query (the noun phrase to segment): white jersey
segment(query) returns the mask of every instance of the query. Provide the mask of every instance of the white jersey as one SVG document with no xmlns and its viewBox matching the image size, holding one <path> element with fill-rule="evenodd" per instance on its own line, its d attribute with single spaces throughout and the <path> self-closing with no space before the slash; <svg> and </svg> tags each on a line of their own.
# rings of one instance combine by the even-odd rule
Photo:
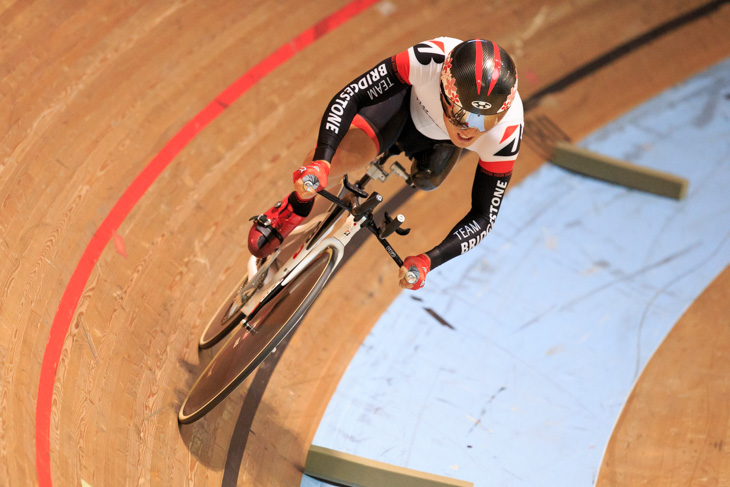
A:
<svg viewBox="0 0 730 487">
<path fill-rule="evenodd" d="M 384 132 L 388 131 L 389 121 L 393 111 L 405 118 L 403 98 L 395 99 L 396 95 L 410 89 L 409 112 L 412 122 L 420 134 L 431 140 L 450 140 L 442 113 L 440 84 L 443 65 L 448 55 L 462 41 L 452 38 L 440 37 L 416 45 L 383 61 L 348 84 L 331 100 L 322 119 L 314 160 L 331 161 L 340 143 L 352 125 L 364 131 L 372 140 L 379 151 Z M 426 253 L 433 268 L 473 248 L 488 234 L 494 224 L 518 154 L 524 126 L 523 105 L 515 88 L 513 99 L 511 93 L 502 107 L 508 109 L 498 125 L 480 135 L 468 148 L 479 155 L 479 167 L 475 172 L 471 193 L 472 207 L 441 243 Z M 383 109 L 378 120 L 378 110 L 373 110 L 369 121 L 359 114 L 369 107 L 377 107 L 383 101 L 397 99 L 398 105 Z M 384 142 L 395 143 L 400 133 L 392 130 Z M 448 213 L 447 205 L 443 212 Z"/>
<path fill-rule="evenodd" d="M 440 97 L 440 81 L 441 71 L 446 54 L 463 41 L 448 37 L 441 37 L 418 44 L 395 56 L 397 69 L 400 76 L 412 86 L 410 104 L 411 117 L 417 130 L 425 136 L 435 140 L 448 140 L 449 136 L 445 125 Z M 498 169 L 513 164 L 518 154 L 524 120 L 524 112 L 520 95 L 516 93 L 511 106 L 499 124 L 481 135 L 468 149 L 477 153 L 483 166 L 489 166 L 497 172 L 505 172 Z"/>
</svg>

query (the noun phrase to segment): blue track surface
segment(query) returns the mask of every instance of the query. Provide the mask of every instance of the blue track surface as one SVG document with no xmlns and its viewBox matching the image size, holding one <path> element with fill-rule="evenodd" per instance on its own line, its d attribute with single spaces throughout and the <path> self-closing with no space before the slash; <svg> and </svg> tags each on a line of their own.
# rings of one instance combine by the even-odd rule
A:
<svg viewBox="0 0 730 487">
<path fill-rule="evenodd" d="M 688 196 L 680 202 L 599 182 L 546 165 L 508 192 L 494 230 L 476 249 L 432 272 L 423 291 L 402 293 L 373 328 L 342 379 L 316 434 L 314 444 L 381 461 L 474 482 L 477 487 L 593 485 L 614 424 L 637 378 L 665 336 L 697 296 L 730 261 L 730 59 L 651 100 L 583 141 L 580 145 L 594 151 L 689 178 Z M 305 477 L 302 487 L 328 485 Z"/>
</svg>

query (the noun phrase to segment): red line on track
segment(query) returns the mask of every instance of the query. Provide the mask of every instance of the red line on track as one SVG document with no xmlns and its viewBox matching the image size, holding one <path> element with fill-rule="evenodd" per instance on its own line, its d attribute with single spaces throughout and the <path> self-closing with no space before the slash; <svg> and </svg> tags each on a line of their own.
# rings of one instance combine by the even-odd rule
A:
<svg viewBox="0 0 730 487">
<path fill-rule="evenodd" d="M 81 295 L 96 263 L 117 229 L 151 185 L 170 163 L 193 138 L 230 105 L 273 70 L 291 58 L 298 52 L 374 4 L 379 0 L 354 0 L 345 6 L 289 41 L 244 74 L 184 126 L 149 163 L 124 192 L 92 237 L 80 259 L 63 294 L 52 324 L 42 362 L 36 406 L 35 438 L 36 450 L 36 469 L 39 487 L 52 487 L 50 457 L 50 424 L 55 378 L 63 346 Z"/>
</svg>

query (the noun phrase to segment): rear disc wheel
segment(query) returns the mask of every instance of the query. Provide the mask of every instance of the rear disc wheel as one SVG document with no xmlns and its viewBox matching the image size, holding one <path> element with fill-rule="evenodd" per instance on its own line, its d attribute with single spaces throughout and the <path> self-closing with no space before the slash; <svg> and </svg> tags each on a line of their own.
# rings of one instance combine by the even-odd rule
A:
<svg viewBox="0 0 730 487">
<path fill-rule="evenodd" d="M 180 409 L 178 417 L 180 423 L 186 424 L 197 420 L 213 408 L 253 372 L 256 368 L 296 326 L 319 294 L 334 270 L 337 254 L 334 248 L 328 247 L 319 254 L 295 277 L 285 286 L 278 290 L 274 296 L 255 313 L 250 322 L 243 322 L 244 326 L 239 327 L 214 357 L 194 384 Z"/>
</svg>

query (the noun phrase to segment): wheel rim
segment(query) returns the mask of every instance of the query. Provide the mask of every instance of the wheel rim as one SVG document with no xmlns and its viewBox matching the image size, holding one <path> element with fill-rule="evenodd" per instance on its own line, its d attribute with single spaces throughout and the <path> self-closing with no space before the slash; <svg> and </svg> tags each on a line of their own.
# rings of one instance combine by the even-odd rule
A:
<svg viewBox="0 0 730 487">
<path fill-rule="evenodd" d="M 203 415 L 225 397 L 257 367 L 270 352 L 297 324 L 321 289 L 334 268 L 334 249 L 328 248 L 317 256 L 307 267 L 261 309 L 252 319 L 251 326 L 256 329 L 253 333 L 245 327 L 241 327 L 233 334 L 206 368 L 191 389 L 180 411 L 179 418 L 182 423 L 191 422 Z"/>
</svg>

